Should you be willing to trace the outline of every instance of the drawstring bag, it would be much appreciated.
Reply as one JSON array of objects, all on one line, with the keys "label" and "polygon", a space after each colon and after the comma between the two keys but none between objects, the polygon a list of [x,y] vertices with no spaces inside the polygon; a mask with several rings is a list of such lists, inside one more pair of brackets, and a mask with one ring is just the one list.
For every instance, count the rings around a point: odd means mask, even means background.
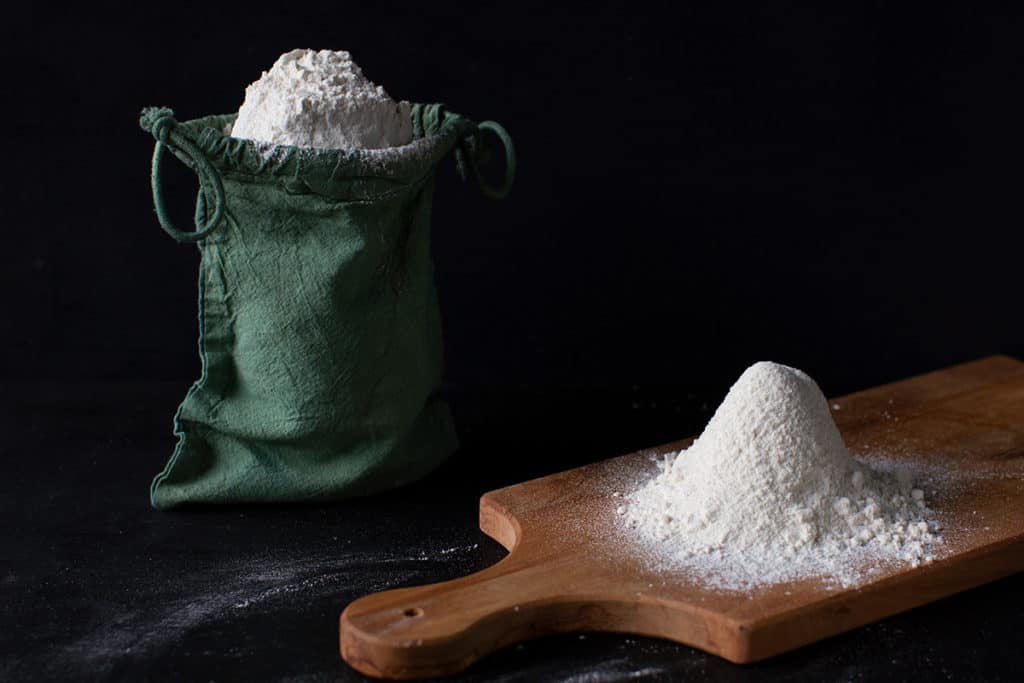
[{"label": "drawstring bag", "polygon": [[[457,441],[447,406],[436,395],[442,367],[441,328],[429,250],[430,214],[436,166],[453,150],[460,174],[476,180],[485,194],[498,199],[508,194],[514,175],[514,151],[508,134],[496,122],[475,123],[434,104],[412,106],[414,140],[405,146],[379,150],[326,150],[266,144],[228,136],[234,116],[212,116],[178,123],[169,109],[151,108],[142,111],[139,124],[157,139],[152,164],[153,199],[160,224],[175,240],[199,245],[199,347],[203,371],[174,416],[174,430],[179,440],[171,459],[151,485],[151,504],[160,510],[186,503],[310,501],[366,494],[416,480],[456,449]],[[199,176],[194,233],[178,230],[168,218],[161,189],[160,167],[166,149]],[[495,188],[484,183],[477,166],[484,161],[483,130],[495,133],[504,144],[507,164],[503,186]]]}]

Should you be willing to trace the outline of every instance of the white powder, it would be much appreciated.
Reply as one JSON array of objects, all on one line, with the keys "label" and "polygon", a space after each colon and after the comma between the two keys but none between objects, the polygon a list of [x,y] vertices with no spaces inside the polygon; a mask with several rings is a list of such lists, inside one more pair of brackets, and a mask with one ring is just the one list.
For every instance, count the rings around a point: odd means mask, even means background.
[{"label": "white powder", "polygon": [[892,562],[920,565],[934,560],[933,545],[941,542],[938,523],[929,521],[923,491],[913,488],[908,472],[878,472],[851,457],[832,419],[827,402],[814,381],[798,369],[763,361],[748,368],[730,390],[700,437],[686,450],[664,457],[658,474],[627,497],[617,510],[631,530],[673,564],[691,567],[722,587],[740,588],[815,576],[844,585],[856,584],[872,566]]},{"label": "white powder", "polygon": [[246,89],[245,98],[231,132],[231,136],[276,144],[327,149],[377,149],[405,145],[413,139],[409,102],[394,102],[382,88],[369,81],[346,51],[293,50],[279,57],[272,67]]}]

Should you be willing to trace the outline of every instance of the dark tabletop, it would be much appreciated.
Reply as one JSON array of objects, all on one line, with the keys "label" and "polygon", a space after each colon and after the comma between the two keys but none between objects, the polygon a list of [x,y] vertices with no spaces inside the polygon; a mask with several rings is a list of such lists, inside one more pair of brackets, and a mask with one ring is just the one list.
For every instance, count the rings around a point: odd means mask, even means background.
[{"label": "dark tabletop", "polygon": [[[517,391],[457,393],[450,396],[466,447],[422,483],[372,498],[321,505],[209,508],[157,513],[148,507],[147,484],[171,450],[170,417],[186,386],[169,383],[9,383],[2,399],[8,484],[0,495],[4,523],[0,641],[0,680],[364,680],[338,657],[337,617],[346,604],[365,593],[453,578],[496,563],[505,551],[476,528],[478,495],[492,488],[676,438],[696,430],[707,417],[708,403],[699,395],[677,400],[655,387],[554,392]],[[633,635],[575,634],[519,644],[484,659],[453,680],[472,681],[797,680],[1020,680],[1024,632],[1019,626],[1024,602],[1024,576],[1014,576],[758,664],[738,666],[689,647]]]},{"label": "dark tabletop", "polygon": [[[0,352],[0,516],[0,680],[363,680],[338,656],[337,616],[350,601],[370,592],[455,578],[499,561],[505,551],[477,529],[478,496],[488,490],[698,433],[733,378],[755,360],[771,359],[804,369],[833,395],[997,353],[1024,358],[1024,318],[1019,314],[1024,211],[1019,188],[1024,135],[1022,10],[1005,3],[640,3],[624,0],[578,5],[547,2],[402,3],[248,2],[189,11],[175,3],[10,3],[5,9],[6,93],[2,216]],[[440,164],[431,222],[432,246],[444,322],[447,388],[464,448],[424,482],[373,498],[328,504],[152,511],[147,488],[175,446],[170,421],[197,367],[196,248],[172,244],[153,216],[149,166],[155,140],[136,125],[142,106],[169,104],[182,119],[237,110],[244,89],[283,52],[297,47],[344,49],[396,98],[445,104],[475,120],[496,119],[513,133],[519,162],[513,196],[497,205],[458,179],[453,158]],[[677,644],[625,635],[575,634],[516,645],[479,662],[456,680],[612,682],[642,680],[1022,680],[1024,577],[1017,575],[761,663],[742,667]],[[176,221],[192,219],[195,174],[168,159],[165,193]]]}]

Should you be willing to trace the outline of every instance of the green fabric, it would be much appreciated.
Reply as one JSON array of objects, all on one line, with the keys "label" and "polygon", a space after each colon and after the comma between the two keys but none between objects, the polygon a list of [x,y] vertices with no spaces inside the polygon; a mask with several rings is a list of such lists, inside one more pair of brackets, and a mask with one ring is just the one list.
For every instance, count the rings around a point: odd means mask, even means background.
[{"label": "green fabric", "polygon": [[[441,327],[429,249],[430,215],[436,165],[455,149],[461,172],[482,181],[476,168],[481,149],[480,126],[437,105],[413,106],[415,141],[398,150],[363,151],[317,150],[263,145],[225,135],[232,116],[214,116],[178,123],[168,109],[145,109],[139,123],[157,138],[153,172],[154,199],[160,224],[179,241],[197,241],[201,252],[199,279],[199,347],[203,373],[182,402],[173,422],[178,443],[169,463],[151,484],[151,502],[158,510],[186,503],[322,500],[366,494],[412,481],[431,470],[458,446],[447,406],[435,395],[442,369]],[[160,192],[159,171],[164,147],[196,171],[200,181],[195,233],[180,232],[168,221]],[[491,196],[506,195],[513,171],[511,145],[503,138],[510,155],[505,185]]]}]

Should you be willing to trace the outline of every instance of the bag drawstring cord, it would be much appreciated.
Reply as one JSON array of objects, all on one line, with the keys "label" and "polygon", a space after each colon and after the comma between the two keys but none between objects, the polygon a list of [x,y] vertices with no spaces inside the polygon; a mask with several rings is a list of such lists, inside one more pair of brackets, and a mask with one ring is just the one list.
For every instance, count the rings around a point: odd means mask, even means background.
[{"label": "bag drawstring cord", "polygon": [[[151,132],[156,140],[152,161],[151,180],[154,208],[161,227],[176,241],[184,243],[195,243],[209,236],[220,224],[224,215],[225,195],[222,181],[218,172],[194,143],[175,129],[177,124],[172,110],[165,108],[148,108],[142,112],[141,120],[143,127]],[[180,231],[170,220],[163,197],[161,178],[161,161],[166,146],[198,175],[200,191],[195,214],[195,232]],[[213,205],[211,214],[204,220],[207,193],[212,193]]]},{"label": "bag drawstring cord", "polygon": [[[455,150],[457,169],[464,180],[471,176],[477,183],[482,193],[490,199],[504,199],[510,192],[514,181],[516,169],[516,156],[511,137],[504,127],[493,121],[484,121],[477,124],[470,134],[466,135]],[[496,188],[488,184],[479,170],[479,164],[485,160],[484,148],[480,139],[482,131],[491,131],[499,138],[504,148],[505,156],[505,175],[502,185]]]},{"label": "bag drawstring cord", "polygon": [[[194,243],[204,239],[213,233],[224,219],[225,195],[220,175],[199,148],[189,139],[176,130],[177,123],[171,109],[152,107],[144,110],[140,118],[143,128],[151,132],[156,140],[152,161],[151,182],[155,212],[162,229],[180,243]],[[484,195],[492,199],[504,199],[510,193],[516,173],[516,158],[514,146],[510,136],[503,126],[493,121],[483,121],[473,127],[472,131],[461,140],[455,151],[457,168],[463,179],[473,178]],[[186,232],[179,229],[171,222],[164,200],[161,179],[161,162],[166,147],[198,175],[200,186],[195,215],[195,232]],[[482,131],[493,132],[502,143],[505,154],[505,174],[501,186],[495,188],[486,182],[479,167],[487,158],[481,138]],[[212,194],[213,206],[209,216],[205,218],[208,193]]]}]

